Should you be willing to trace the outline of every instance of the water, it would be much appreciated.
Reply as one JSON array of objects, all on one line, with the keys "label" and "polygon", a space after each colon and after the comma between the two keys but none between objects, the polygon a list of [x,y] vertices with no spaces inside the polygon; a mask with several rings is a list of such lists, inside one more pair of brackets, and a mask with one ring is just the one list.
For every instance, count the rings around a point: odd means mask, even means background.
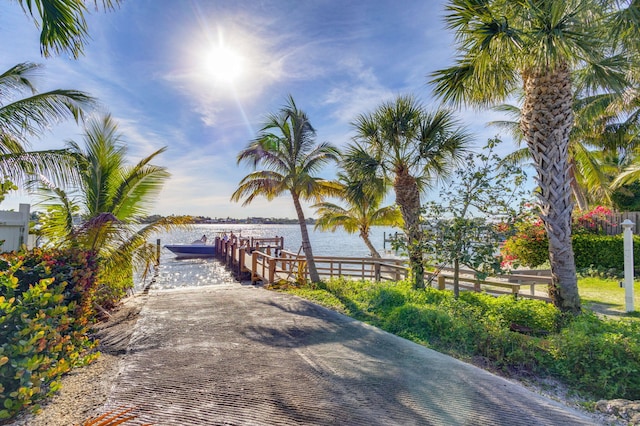
[{"label": "water", "polygon": [[[284,249],[298,254],[301,247],[301,238],[299,225],[228,224],[202,224],[157,235],[154,239],[159,238],[162,245],[159,275],[153,289],[167,289],[229,283],[235,280],[218,260],[208,258],[176,259],[175,255],[163,246],[167,244],[189,243],[206,234],[210,243],[217,236],[224,232],[246,237],[284,237]],[[314,230],[312,225],[308,227],[309,235],[314,255],[324,256],[366,257],[371,254],[358,234],[349,234],[342,230],[334,232]],[[384,233],[388,235],[400,231],[389,227],[373,227],[370,232],[370,240],[383,257],[397,257],[396,253],[389,251],[391,246],[387,243],[387,251],[384,250]],[[138,291],[147,284],[139,278],[136,284]]]}]

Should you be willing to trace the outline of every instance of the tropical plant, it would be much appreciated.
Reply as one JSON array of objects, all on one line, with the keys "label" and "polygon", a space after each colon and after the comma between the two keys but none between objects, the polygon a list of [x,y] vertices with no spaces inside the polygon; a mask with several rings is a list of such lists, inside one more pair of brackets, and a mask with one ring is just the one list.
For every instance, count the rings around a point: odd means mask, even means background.
[{"label": "tropical plant", "polygon": [[80,120],[83,116],[83,108],[91,108],[95,101],[85,93],[73,90],[54,90],[38,94],[31,80],[41,66],[31,63],[21,63],[12,67],[0,75],[0,175],[18,184],[25,183],[33,174],[42,175],[56,182],[63,182],[71,177],[75,159],[65,150],[29,151],[31,138],[41,136],[54,124],[70,118]]},{"label": "tropical plant", "polygon": [[438,110],[434,112],[426,112],[423,106],[410,96],[399,96],[393,101],[383,103],[374,112],[358,116],[353,125],[356,131],[355,140],[363,147],[345,160],[345,168],[355,176],[365,180],[372,176],[383,176],[392,181],[395,194],[395,200],[401,211],[404,223],[404,232],[406,236],[411,274],[416,287],[424,287],[424,262],[422,248],[422,233],[419,222],[421,203],[420,194],[449,174],[460,159],[471,137],[460,127],[449,110]]},{"label": "tropical plant", "polygon": [[[80,177],[79,186],[71,193],[46,183],[41,189],[47,211],[43,216],[41,232],[48,240],[50,245],[61,246],[73,246],[97,252],[102,267],[100,279],[101,301],[107,305],[119,299],[132,284],[133,268],[147,270],[156,261],[154,247],[147,242],[149,237],[160,230],[168,230],[184,222],[183,218],[177,217],[164,218],[141,226],[141,221],[149,214],[148,209],[170,175],[164,167],[152,165],[151,161],[166,150],[161,148],[132,166],[126,164],[127,149],[118,132],[117,125],[109,115],[103,118],[91,120],[86,126],[84,138],[84,150],[77,142],[69,141],[69,150],[77,157]],[[81,224],[75,225],[73,220],[81,216]]]},{"label": "tropical plant", "polygon": [[[41,29],[40,38],[41,52],[43,56],[48,57],[53,54],[70,53],[76,60],[83,51],[84,45],[89,37],[85,15],[87,11],[87,1],[83,0],[17,0],[24,12],[32,17],[36,26]],[[112,10],[121,0],[93,0],[94,9]]]},{"label": "tropical plant", "polygon": [[634,63],[637,57],[638,21],[637,4],[603,0],[568,0],[563,2],[550,0],[519,1],[497,0],[450,0],[446,6],[448,27],[456,32],[459,54],[454,66],[432,73],[436,94],[454,105],[468,104],[481,107],[501,102],[522,86],[524,97],[520,125],[537,171],[539,214],[543,221],[549,238],[549,252],[553,279],[548,291],[554,304],[564,311],[579,313],[581,309],[571,239],[571,220],[572,206],[568,154],[570,135],[573,125],[573,99],[575,93],[622,90],[626,85],[625,68]]},{"label": "tropical plant", "polygon": [[[399,209],[395,206],[380,207],[386,193],[382,181],[377,185],[365,187],[365,182],[347,173],[339,173],[337,184],[340,192],[339,199],[345,203],[346,207],[330,202],[324,202],[314,205],[318,215],[316,221],[315,228],[334,231],[339,227],[350,233],[358,232],[369,250],[372,257],[377,258],[381,257],[369,238],[371,226],[392,226],[397,227],[402,225],[402,217]],[[377,191],[371,191],[376,187],[380,189]]]},{"label": "tropical plant", "polygon": [[426,236],[424,243],[425,250],[431,258],[443,265],[452,265],[454,270],[454,296],[459,297],[459,281],[460,265],[465,266],[473,270],[479,280],[501,272],[500,258],[496,255],[503,240],[515,221],[524,194],[523,185],[527,177],[519,167],[505,164],[495,152],[496,147],[502,142],[498,139],[490,139],[482,152],[469,153],[464,166],[456,170],[451,183],[442,188],[436,200],[430,201],[425,204],[422,218]]},{"label": "tropical plant", "polygon": [[[633,184],[622,184],[613,182],[623,171],[627,171],[627,182],[635,179],[628,173],[638,158],[638,111],[620,119],[621,112],[618,99],[624,95],[612,93],[606,93],[583,97],[578,94],[573,103],[575,122],[570,134],[569,149],[569,174],[571,189],[575,203],[580,211],[587,211],[590,205],[607,204],[625,211],[625,197],[634,197]],[[520,125],[521,109],[516,106],[504,104],[494,108],[509,115],[513,119],[496,121],[489,123],[509,130],[519,147],[523,141],[523,135]],[[515,151],[504,159],[515,164],[521,164],[532,159],[528,148],[524,147]]]},{"label": "tropical plant", "polygon": [[339,161],[339,151],[327,142],[315,144],[315,132],[306,113],[297,107],[292,96],[289,96],[286,104],[276,113],[268,116],[256,139],[252,141],[237,156],[238,163],[248,162],[255,168],[262,166],[265,170],[257,170],[247,175],[239,182],[237,190],[231,195],[231,200],[236,202],[244,198],[243,205],[249,205],[257,196],[264,196],[268,201],[287,192],[291,195],[295,208],[301,232],[302,249],[304,251],[310,278],[314,282],[320,281],[313,255],[301,200],[321,201],[323,196],[337,193],[336,184],[313,175],[330,161]]}]

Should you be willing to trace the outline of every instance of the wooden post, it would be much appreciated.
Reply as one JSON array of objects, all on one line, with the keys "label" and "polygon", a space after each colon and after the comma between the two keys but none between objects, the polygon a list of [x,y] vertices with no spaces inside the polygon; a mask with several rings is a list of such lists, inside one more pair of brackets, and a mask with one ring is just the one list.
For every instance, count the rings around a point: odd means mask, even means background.
[{"label": "wooden post", "polygon": [[268,261],[268,282],[272,284],[275,280],[276,260],[273,258],[269,258]]},{"label": "wooden post", "polygon": [[245,259],[246,247],[241,247],[240,249],[239,247],[238,258],[238,276],[239,278],[242,274],[244,267]]},{"label": "wooden post", "polygon": [[252,255],[251,275],[251,279],[252,283],[253,283],[258,280],[257,272],[258,256],[258,252],[253,250]]},{"label": "wooden post", "polygon": [[376,282],[382,281],[381,280],[381,266],[379,262],[377,260],[374,265],[374,278]]},{"label": "wooden post", "polygon": [[238,253],[237,246],[237,240],[231,244],[231,248],[230,265],[232,269],[233,267],[237,260],[236,257],[237,251]]},{"label": "wooden post", "polygon": [[445,276],[441,275],[438,275],[437,279],[438,287],[439,290],[445,290]]},{"label": "wooden post", "polygon": [[161,240],[159,239],[157,239],[156,244],[156,265],[157,267],[160,263],[161,247]]}]

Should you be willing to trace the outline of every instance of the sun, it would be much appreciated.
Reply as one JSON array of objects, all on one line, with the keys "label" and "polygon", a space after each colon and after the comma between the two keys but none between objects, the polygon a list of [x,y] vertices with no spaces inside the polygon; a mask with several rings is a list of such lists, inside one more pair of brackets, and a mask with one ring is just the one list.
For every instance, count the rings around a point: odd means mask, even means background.
[{"label": "sun", "polygon": [[206,73],[220,83],[232,83],[238,80],[242,75],[245,69],[245,58],[235,51],[225,46],[212,47],[205,55],[204,62]]}]

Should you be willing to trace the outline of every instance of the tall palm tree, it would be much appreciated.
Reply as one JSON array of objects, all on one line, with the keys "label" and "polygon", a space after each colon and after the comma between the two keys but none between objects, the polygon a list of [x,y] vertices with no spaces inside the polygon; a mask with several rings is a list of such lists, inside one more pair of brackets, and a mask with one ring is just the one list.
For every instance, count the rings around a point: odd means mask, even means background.
[{"label": "tall palm tree", "polygon": [[[78,187],[68,192],[49,184],[42,188],[43,202],[48,208],[42,223],[42,233],[49,240],[51,245],[76,247],[96,251],[102,266],[101,280],[104,300],[108,303],[119,299],[125,290],[132,285],[132,273],[135,268],[147,270],[155,259],[154,250],[147,242],[149,237],[160,230],[168,230],[183,222],[178,218],[166,218],[141,227],[141,220],[149,214],[149,209],[170,175],[164,167],[155,166],[150,163],[167,148],[161,148],[133,165],[128,165],[126,159],[127,150],[115,123],[109,115],[99,119],[94,119],[87,124],[84,136],[84,147],[73,141],[69,142],[69,149],[77,157],[80,179]],[[78,215],[82,218],[79,224],[74,224],[74,220]]]},{"label": "tall palm tree", "polygon": [[402,225],[402,215],[396,206],[380,207],[386,192],[382,182],[377,185],[378,191],[370,191],[371,187],[365,187],[364,181],[348,173],[339,173],[337,183],[340,193],[339,198],[346,203],[346,208],[336,203],[326,202],[319,203],[312,206],[317,210],[318,217],[314,228],[335,231],[339,226],[349,233],[358,232],[369,250],[372,257],[377,258],[381,257],[369,238],[369,234],[372,226],[392,226],[396,227]]},{"label": "tall palm tree", "polygon": [[73,169],[74,158],[64,150],[30,151],[30,139],[41,136],[54,124],[72,118],[77,121],[83,117],[83,108],[92,108],[95,101],[85,93],[73,90],[54,90],[38,94],[31,79],[41,66],[31,63],[20,63],[0,74],[0,174],[16,183],[22,183],[34,174],[41,174],[56,182],[64,181]]},{"label": "tall palm tree", "polygon": [[450,111],[440,110],[430,113],[426,112],[421,104],[410,96],[399,96],[393,101],[384,103],[371,113],[360,115],[353,124],[356,130],[355,140],[364,148],[346,158],[345,167],[356,176],[384,176],[393,182],[397,204],[400,208],[404,223],[404,229],[407,239],[410,267],[415,286],[419,288],[424,286],[424,263],[422,249],[422,234],[419,223],[419,215],[421,207],[420,194],[440,179],[446,177],[454,168],[466,148],[470,138],[468,134],[460,127]]},{"label": "tall palm tree", "polygon": [[[627,66],[637,54],[638,15],[636,2],[628,2],[628,9],[615,0],[543,0],[521,1],[493,0],[450,0],[447,5],[446,25],[456,33],[458,57],[454,66],[432,73],[436,94],[455,105],[467,104],[482,107],[501,102],[522,86],[524,100],[520,125],[537,171],[539,213],[547,231],[553,281],[548,291],[555,305],[564,311],[579,313],[581,309],[571,239],[571,219],[572,207],[568,159],[569,139],[573,124],[573,99],[576,92],[622,89],[626,84],[623,66]],[[634,51],[629,51],[624,44],[617,43],[613,38],[632,40]]]},{"label": "tall palm tree", "polygon": [[112,10],[122,0],[94,0],[90,2],[83,0],[17,0],[24,12],[32,17],[37,27],[41,29],[40,38],[41,52],[43,56],[48,57],[53,54],[70,53],[76,60],[83,51],[84,45],[89,37],[85,15],[88,11],[87,3],[93,3],[94,9]]},{"label": "tall palm tree", "polygon": [[330,161],[338,161],[339,151],[329,143],[315,144],[315,132],[306,113],[296,107],[293,96],[289,96],[286,104],[277,113],[269,115],[257,138],[238,154],[237,161],[250,163],[255,168],[262,166],[264,170],[257,170],[244,177],[239,183],[238,188],[231,196],[231,200],[236,202],[244,198],[243,205],[248,205],[258,196],[263,196],[270,200],[287,192],[291,195],[298,219],[301,232],[302,248],[304,252],[310,277],[313,282],[320,282],[313,255],[301,201],[308,200],[321,201],[323,196],[336,193],[335,183],[313,176]]}]

